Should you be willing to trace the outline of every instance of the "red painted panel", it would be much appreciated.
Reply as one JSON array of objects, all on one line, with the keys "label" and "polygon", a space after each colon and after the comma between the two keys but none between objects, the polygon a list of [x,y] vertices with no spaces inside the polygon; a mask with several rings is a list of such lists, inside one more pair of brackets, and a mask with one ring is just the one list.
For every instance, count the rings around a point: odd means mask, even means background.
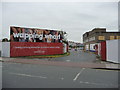
[{"label": "red painted panel", "polygon": [[10,42],[10,55],[11,57],[18,56],[26,56],[41,55],[50,55],[59,54],[63,54],[63,44],[61,43],[45,43],[41,42],[43,43],[37,42]]},{"label": "red painted panel", "polygon": [[101,59],[105,61],[106,61],[106,41],[102,42],[101,43]]}]

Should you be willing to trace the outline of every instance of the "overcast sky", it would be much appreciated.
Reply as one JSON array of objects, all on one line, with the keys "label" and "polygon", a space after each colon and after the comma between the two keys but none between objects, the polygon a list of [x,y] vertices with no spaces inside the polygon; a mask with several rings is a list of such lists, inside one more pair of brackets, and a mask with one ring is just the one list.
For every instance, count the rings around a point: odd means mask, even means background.
[{"label": "overcast sky", "polygon": [[104,27],[108,30],[106,31],[118,31],[118,3],[116,2],[71,2],[43,2],[45,3],[40,2],[36,3],[37,2],[3,2],[2,5],[2,16],[3,14],[2,21],[3,19],[2,26],[3,24],[2,33],[2,38],[6,38],[5,37],[9,38],[9,27],[12,25],[16,26],[31,27],[41,28],[54,29],[62,30],[67,32],[68,34],[68,40],[79,41],[77,42],[82,42],[82,35],[86,32],[91,30],[95,28]]}]

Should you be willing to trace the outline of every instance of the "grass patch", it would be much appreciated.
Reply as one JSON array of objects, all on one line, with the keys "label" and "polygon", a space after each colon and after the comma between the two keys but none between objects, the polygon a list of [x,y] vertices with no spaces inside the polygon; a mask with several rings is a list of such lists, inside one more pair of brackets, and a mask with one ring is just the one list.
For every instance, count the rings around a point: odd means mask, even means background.
[{"label": "grass patch", "polygon": [[50,55],[43,55],[31,56],[24,56],[27,58],[53,58],[66,56],[70,55],[70,52],[69,52],[62,54]]}]

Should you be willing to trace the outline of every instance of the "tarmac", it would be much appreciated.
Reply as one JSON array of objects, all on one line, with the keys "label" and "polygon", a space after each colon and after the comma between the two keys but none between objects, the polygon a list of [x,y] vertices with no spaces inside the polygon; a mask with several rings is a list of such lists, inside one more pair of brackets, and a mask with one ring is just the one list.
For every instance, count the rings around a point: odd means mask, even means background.
[{"label": "tarmac", "polygon": [[118,64],[107,62],[99,62],[97,59],[96,62],[79,62],[81,63],[75,62],[68,62],[56,61],[52,61],[52,57],[51,59],[49,58],[41,58],[43,59],[35,58],[10,58],[0,57],[0,61],[2,62],[15,63],[27,64],[31,64],[42,65],[40,64],[45,65],[49,65],[58,66],[73,67],[88,68],[97,69],[101,69],[116,70],[120,70],[120,64]]}]

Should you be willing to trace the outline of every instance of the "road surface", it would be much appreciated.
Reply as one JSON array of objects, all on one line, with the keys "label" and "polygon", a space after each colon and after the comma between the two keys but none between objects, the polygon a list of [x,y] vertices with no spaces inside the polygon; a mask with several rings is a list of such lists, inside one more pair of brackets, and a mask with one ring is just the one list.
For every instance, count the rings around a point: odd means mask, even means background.
[{"label": "road surface", "polygon": [[3,63],[3,88],[117,88],[118,86],[118,71],[104,70],[100,70],[84,68],[80,68],[66,67],[55,66],[43,65],[36,65],[28,64],[10,63]]},{"label": "road surface", "polygon": [[[110,70],[103,70],[93,69],[82,67],[73,67],[72,65],[68,67],[69,66],[63,65],[58,65],[60,66],[55,65],[43,64],[36,64],[28,63],[30,64],[21,63],[3,62],[2,69],[2,82],[3,80],[2,84],[3,88],[118,88],[118,71]],[[83,62],[92,63],[96,60],[95,55],[90,53],[86,53],[81,51],[71,51],[71,52],[70,56],[61,57],[57,58],[52,58],[52,61],[58,62],[57,61],[63,62],[67,62],[76,63],[76,62],[83,63]],[[42,59],[45,60],[49,60],[47,59]],[[51,61],[48,62],[51,63]],[[29,58],[28,60],[30,60]],[[20,58],[19,59],[20,61]]]},{"label": "road surface", "polygon": [[70,55],[68,56],[55,58],[52,58],[52,61],[58,61],[71,62],[94,62],[96,59],[96,55],[91,53],[84,52],[80,50],[74,51],[75,50],[70,50]]}]

